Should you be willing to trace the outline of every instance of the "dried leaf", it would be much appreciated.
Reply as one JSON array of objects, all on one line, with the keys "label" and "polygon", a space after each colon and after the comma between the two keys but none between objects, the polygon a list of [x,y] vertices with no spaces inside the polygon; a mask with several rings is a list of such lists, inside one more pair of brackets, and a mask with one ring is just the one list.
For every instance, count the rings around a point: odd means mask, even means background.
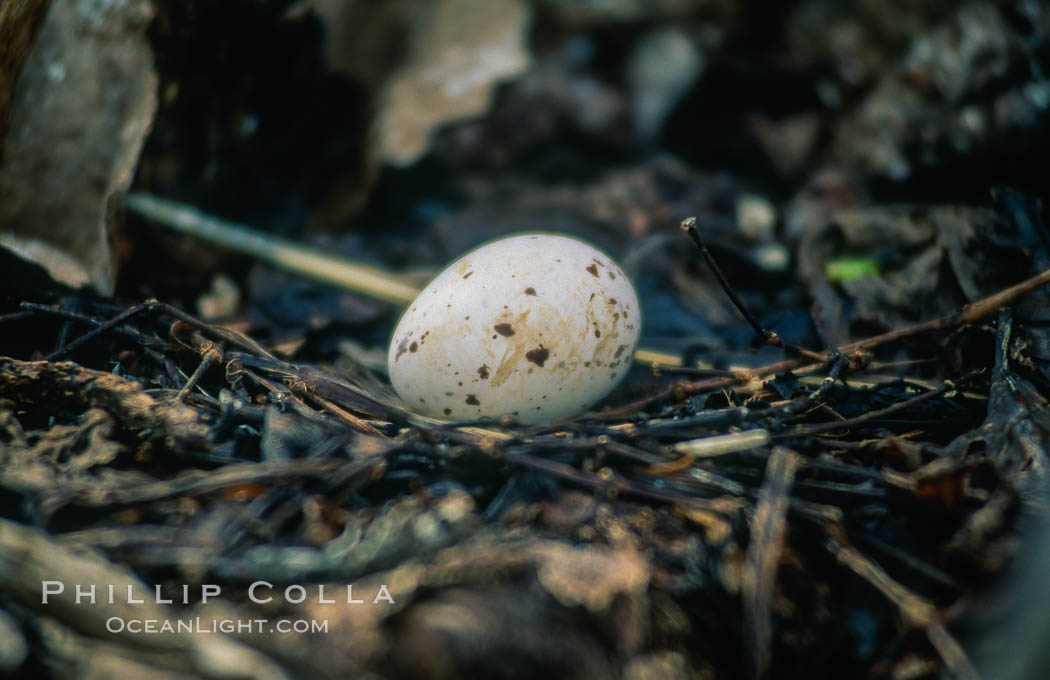
[{"label": "dried leaf", "polygon": [[13,96],[9,125],[3,143],[3,164],[0,168],[0,244],[47,268],[55,279],[73,286],[91,285],[100,292],[112,292],[116,273],[110,246],[111,201],[128,187],[156,105],[156,82],[152,54],[144,34],[154,11],[148,0],[123,0],[99,4],[82,0],[54,0],[24,63]]},{"label": "dried leaf", "polygon": [[428,5],[428,10],[419,12],[411,37],[407,60],[386,85],[377,121],[380,157],[396,165],[411,165],[426,152],[432,131],[444,124],[484,112],[488,107],[496,84],[523,72],[531,62],[525,44],[530,18],[528,6],[520,0],[443,0]]}]

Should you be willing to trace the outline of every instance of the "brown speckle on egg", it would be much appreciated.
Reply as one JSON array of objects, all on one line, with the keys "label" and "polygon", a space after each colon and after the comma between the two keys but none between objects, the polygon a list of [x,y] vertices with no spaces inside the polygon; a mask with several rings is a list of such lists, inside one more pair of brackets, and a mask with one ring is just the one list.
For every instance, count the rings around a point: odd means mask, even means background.
[{"label": "brown speckle on egg", "polygon": [[506,323],[495,324],[494,328],[499,334],[505,337],[509,337],[514,335],[515,333],[511,325]]},{"label": "brown speckle on egg", "polygon": [[469,277],[475,272],[471,271],[463,275],[463,277],[462,277],[464,280],[469,278]]},{"label": "brown speckle on egg", "polygon": [[490,370],[488,366],[483,364],[482,366],[477,369],[477,371],[481,379],[488,379],[490,374]]},{"label": "brown speckle on egg", "polygon": [[526,359],[540,367],[544,367],[544,363],[548,358],[551,352],[540,344],[540,347],[529,351],[525,354]]},{"label": "brown speckle on egg", "polygon": [[585,268],[589,273],[595,277],[599,277],[598,270],[597,272],[597,268],[593,263]]},{"label": "brown speckle on egg", "polygon": [[480,403],[475,394],[468,394],[465,400],[466,404],[475,406],[480,405]]},{"label": "brown speckle on egg", "polygon": [[444,407],[443,412],[446,416],[451,414],[452,412],[450,408],[445,408]]},{"label": "brown speckle on egg", "polygon": [[527,287],[524,291],[525,294],[530,296],[534,296],[537,294],[536,293],[535,289],[531,287]]},{"label": "brown speckle on egg", "polygon": [[413,353],[417,352],[418,348],[418,346],[417,342],[413,341],[409,346],[409,350],[412,354]]}]

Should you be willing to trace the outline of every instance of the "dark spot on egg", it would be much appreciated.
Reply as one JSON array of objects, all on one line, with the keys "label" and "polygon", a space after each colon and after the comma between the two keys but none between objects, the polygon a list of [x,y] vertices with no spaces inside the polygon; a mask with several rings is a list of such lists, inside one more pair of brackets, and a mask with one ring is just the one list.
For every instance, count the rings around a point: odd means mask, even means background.
[{"label": "dark spot on egg", "polygon": [[514,335],[515,333],[511,325],[507,323],[502,323],[494,325],[494,330],[501,335],[505,337],[509,337]]},{"label": "dark spot on egg", "polygon": [[531,287],[527,287],[523,292],[527,295],[534,296],[537,294],[536,293],[535,289]]},{"label": "dark spot on egg", "polygon": [[470,277],[473,273],[473,271],[469,271],[471,272],[467,272],[463,277],[464,280]]},{"label": "dark spot on egg", "polygon": [[595,328],[594,330],[594,334],[596,338],[600,338],[601,334],[599,329]]},{"label": "dark spot on egg", "polygon": [[540,347],[529,351],[525,354],[526,359],[540,367],[543,367],[544,363],[550,355],[549,349],[545,348],[540,344]]},{"label": "dark spot on egg", "polygon": [[617,303],[617,300],[614,298],[609,298],[607,301],[608,304],[613,304],[613,305]]},{"label": "dark spot on egg", "polygon": [[599,277],[598,270],[597,272],[597,268],[593,263],[585,268],[589,273],[596,277]]},{"label": "dark spot on egg", "polygon": [[480,405],[480,403],[476,396],[472,394],[468,394],[464,402],[469,405],[476,405],[474,406]]},{"label": "dark spot on egg", "polygon": [[620,357],[623,352],[625,351],[626,347],[626,345],[622,344],[620,345],[619,345],[614,355],[615,359],[616,358]]},{"label": "dark spot on egg", "polygon": [[450,408],[445,408],[443,411],[446,416],[451,414],[452,412]]},{"label": "dark spot on egg", "polygon": [[607,272],[610,279],[615,280],[616,276],[610,271]]},{"label": "dark spot on egg", "polygon": [[482,366],[477,369],[477,371],[481,379],[488,379],[490,372],[489,366],[483,364]]},{"label": "dark spot on egg", "polygon": [[413,341],[409,346],[409,351],[413,353],[417,352],[418,346],[417,342]]}]

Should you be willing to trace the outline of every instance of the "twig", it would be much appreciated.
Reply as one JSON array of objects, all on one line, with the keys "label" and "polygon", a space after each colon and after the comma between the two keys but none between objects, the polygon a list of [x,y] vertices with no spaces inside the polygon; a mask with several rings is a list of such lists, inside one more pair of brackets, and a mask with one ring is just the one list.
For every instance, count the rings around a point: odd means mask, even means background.
[{"label": "twig", "polygon": [[733,304],[751,327],[760,341],[771,346],[785,348],[812,359],[818,359],[820,354],[793,344],[787,343],[774,332],[763,328],[734,290],[718,266],[714,258],[707,248],[696,226],[696,217],[689,217],[681,222],[681,228],[686,231],[693,241],[708,266],[714,274],[720,285]]},{"label": "twig", "polygon": [[199,334],[195,333],[194,338],[197,342],[197,350],[201,356],[201,361],[197,368],[176,396],[177,401],[184,401],[189,393],[193,390],[206,371],[215,365],[223,361],[223,351],[220,345],[212,341],[203,339]]},{"label": "twig", "polygon": [[723,290],[740,313],[749,324],[760,341],[765,343],[770,341],[775,334],[763,328],[735,292],[713,258],[696,227],[696,217],[689,217],[681,222],[681,228],[686,231],[696,246],[708,267],[715,276]]},{"label": "twig", "polygon": [[789,493],[797,470],[803,461],[794,451],[777,447],[771,453],[766,470],[766,479],[759,492],[757,503],[750,522],[750,543],[746,554],[745,576],[742,580],[742,599],[751,634],[752,653],[756,678],[765,678],[769,671],[772,653],[771,649],[773,633],[770,607],[775,590],[777,570],[787,531],[786,517],[789,505]]},{"label": "twig", "polygon": [[935,606],[924,598],[914,593],[893,579],[878,565],[849,544],[841,526],[831,525],[826,527],[827,535],[825,546],[838,562],[874,587],[895,606],[907,625],[924,631],[947,668],[955,677],[964,680],[980,680],[980,676],[958,643],[945,629]]},{"label": "twig", "polygon": [[68,344],[45,357],[45,361],[55,361],[105,332],[122,324],[130,318],[144,311],[155,309],[157,302],[153,298],[122,312],[108,321],[104,322]]},{"label": "twig", "polygon": [[706,458],[720,456],[766,445],[770,440],[770,433],[765,429],[753,429],[727,434],[695,439],[678,443],[674,446],[674,450],[679,453],[686,453],[698,457]]},{"label": "twig", "polygon": [[[294,273],[399,306],[406,306],[418,296],[420,289],[395,274],[263,233],[248,226],[227,221],[204,213],[192,206],[146,194],[130,193],[124,199],[128,210],[179,232],[247,254]],[[644,364],[658,363],[671,366],[681,366],[679,356],[640,347],[635,353],[634,360]]]},{"label": "twig", "polygon": [[[33,313],[39,313],[51,315],[78,322],[95,327],[99,327],[105,323],[91,316],[47,305],[25,301],[20,303],[21,310]],[[143,344],[157,339],[148,336],[132,328],[120,328],[118,324],[113,330],[128,336]]]},{"label": "twig", "polygon": [[[874,348],[926,333],[975,322],[1010,304],[1022,296],[1050,282],[1050,269],[1011,287],[937,318],[837,347],[839,353],[849,356],[857,352]],[[739,373],[732,377],[690,382],[686,381],[680,382],[640,400],[595,415],[602,418],[617,418],[643,410],[655,402],[674,396],[683,398],[699,393],[745,383],[763,377],[792,370],[813,370],[820,364],[809,362],[803,358],[791,358]],[[825,352],[820,355],[821,363],[831,357]]]},{"label": "twig", "polygon": [[944,385],[937,389],[920,394],[882,409],[871,411],[853,418],[839,420],[802,427],[798,429],[774,434],[774,438],[803,437],[835,430],[846,429],[878,419],[901,410],[905,410],[917,404],[956,389],[956,385],[947,380]]},{"label": "twig", "polygon": [[260,233],[248,227],[207,215],[191,206],[144,194],[132,193],[125,197],[125,204],[129,210],[180,232],[218,244],[274,264],[290,271],[345,288],[356,290],[375,298],[400,305],[408,305],[418,294],[418,289],[393,275],[373,267],[352,263],[324,252],[299,245],[293,242]]}]

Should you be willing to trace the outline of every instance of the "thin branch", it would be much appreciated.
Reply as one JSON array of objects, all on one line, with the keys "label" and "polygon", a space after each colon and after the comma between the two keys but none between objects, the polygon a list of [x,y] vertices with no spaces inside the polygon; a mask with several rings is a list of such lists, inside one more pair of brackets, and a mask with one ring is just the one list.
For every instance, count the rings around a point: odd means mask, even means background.
[{"label": "thin branch", "polygon": [[758,339],[764,343],[769,342],[774,334],[762,327],[744,303],[737,295],[712,256],[697,229],[695,217],[689,217],[681,222],[681,228],[686,231],[696,246],[708,267],[715,276],[723,290],[740,313],[751,327]]},{"label": "thin branch", "polygon": [[[1050,282],[1050,269],[1011,287],[937,318],[861,340],[848,343],[837,348],[838,352],[848,357],[857,353],[919,335],[975,322],[1012,303],[1024,295]],[[718,378],[699,381],[682,381],[640,400],[595,415],[602,418],[614,418],[638,412],[657,402],[670,397],[684,398],[699,393],[746,383],[759,378],[788,371],[808,371],[817,369],[820,363],[811,362],[804,358],[791,358],[739,373],[730,378]],[[819,355],[821,363],[831,358],[827,351]]]}]

